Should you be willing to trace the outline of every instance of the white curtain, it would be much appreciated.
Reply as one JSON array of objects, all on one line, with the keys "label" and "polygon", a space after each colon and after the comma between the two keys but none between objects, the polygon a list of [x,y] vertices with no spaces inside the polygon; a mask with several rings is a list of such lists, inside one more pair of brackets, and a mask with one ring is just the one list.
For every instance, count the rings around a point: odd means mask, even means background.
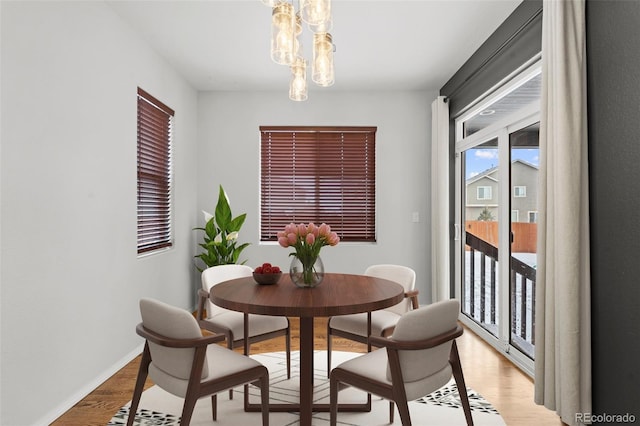
[{"label": "white curtain", "polygon": [[542,91],[540,137],[540,187],[538,239],[538,262],[536,300],[535,402],[557,412],[568,425],[581,424],[579,413],[591,413],[591,367],[589,215],[587,145],[586,77],[585,0],[543,0],[542,65]]},{"label": "white curtain", "polygon": [[449,113],[448,104],[444,96],[439,96],[432,103],[432,143],[431,174],[431,203],[432,233],[431,237],[432,261],[432,301],[434,302],[450,298],[449,227]]}]

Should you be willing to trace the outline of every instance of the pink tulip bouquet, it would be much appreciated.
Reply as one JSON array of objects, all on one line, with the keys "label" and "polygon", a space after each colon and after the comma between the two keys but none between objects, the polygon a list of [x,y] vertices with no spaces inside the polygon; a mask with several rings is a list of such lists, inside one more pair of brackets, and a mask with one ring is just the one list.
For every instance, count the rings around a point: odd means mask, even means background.
[{"label": "pink tulip bouquet", "polygon": [[277,234],[279,243],[283,248],[293,247],[295,252],[288,254],[297,258],[302,265],[302,279],[304,283],[309,284],[314,281],[314,265],[319,256],[321,248],[327,245],[334,246],[338,244],[340,239],[336,233],[331,231],[330,226],[324,223],[317,227],[313,222],[306,225],[302,223],[298,225],[291,223],[285,227],[285,229]]}]

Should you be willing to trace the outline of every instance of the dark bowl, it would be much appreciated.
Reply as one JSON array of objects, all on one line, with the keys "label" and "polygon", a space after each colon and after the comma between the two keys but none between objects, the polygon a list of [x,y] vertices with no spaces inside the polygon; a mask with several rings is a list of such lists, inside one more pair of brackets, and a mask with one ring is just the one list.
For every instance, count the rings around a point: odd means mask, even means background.
[{"label": "dark bowl", "polygon": [[266,285],[274,284],[278,282],[282,275],[282,272],[266,274],[262,274],[254,272],[253,271],[253,276],[255,281],[259,284]]}]

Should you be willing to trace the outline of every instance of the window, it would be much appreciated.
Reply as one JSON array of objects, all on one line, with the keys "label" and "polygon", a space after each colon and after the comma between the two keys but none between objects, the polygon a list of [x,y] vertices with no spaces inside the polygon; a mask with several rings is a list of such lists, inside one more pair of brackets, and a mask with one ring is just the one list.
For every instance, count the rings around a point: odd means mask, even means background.
[{"label": "window", "polygon": [[171,219],[172,160],[172,122],[174,111],[138,87],[137,114],[137,246],[138,254],[172,246]]},{"label": "window", "polygon": [[537,211],[529,211],[528,214],[529,219],[529,223],[537,223],[538,213]]},{"label": "window", "polygon": [[519,222],[519,210],[512,210],[511,213],[511,222]]},{"label": "window", "polygon": [[477,187],[477,199],[480,200],[491,200],[492,198],[492,188],[488,186],[481,186]]},{"label": "window", "polygon": [[512,195],[516,198],[521,197],[526,197],[526,186],[515,186],[513,187],[514,195]]},{"label": "window", "polygon": [[260,241],[277,241],[276,233],[289,223],[313,222],[317,224],[326,223],[339,235],[342,241],[375,242],[375,139],[376,127],[277,127],[261,126],[261,186]]}]

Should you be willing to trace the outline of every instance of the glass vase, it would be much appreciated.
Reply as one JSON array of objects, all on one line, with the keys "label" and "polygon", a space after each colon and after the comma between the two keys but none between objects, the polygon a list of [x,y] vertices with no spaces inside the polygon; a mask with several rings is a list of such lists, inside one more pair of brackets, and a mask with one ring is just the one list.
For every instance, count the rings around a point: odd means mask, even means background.
[{"label": "glass vase", "polygon": [[293,256],[289,271],[290,277],[293,283],[300,288],[311,288],[315,287],[321,283],[324,277],[324,266],[320,256],[314,258],[308,259],[304,262],[297,257]]}]

